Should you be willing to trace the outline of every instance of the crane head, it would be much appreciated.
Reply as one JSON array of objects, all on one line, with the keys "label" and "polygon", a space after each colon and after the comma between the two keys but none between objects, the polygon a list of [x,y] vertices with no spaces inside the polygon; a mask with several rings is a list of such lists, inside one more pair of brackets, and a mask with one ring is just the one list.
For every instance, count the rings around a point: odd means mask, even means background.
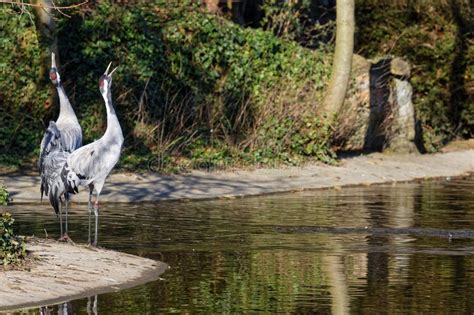
[{"label": "crane head", "polygon": [[105,94],[109,92],[112,84],[112,75],[118,67],[114,68],[109,74],[109,70],[112,63],[110,62],[106,70],[99,80],[99,87],[102,94]]},{"label": "crane head", "polygon": [[55,55],[53,52],[51,55],[52,60],[51,64],[51,68],[49,72],[49,77],[52,82],[54,86],[58,87],[61,84],[60,77],[59,73],[56,66]]}]

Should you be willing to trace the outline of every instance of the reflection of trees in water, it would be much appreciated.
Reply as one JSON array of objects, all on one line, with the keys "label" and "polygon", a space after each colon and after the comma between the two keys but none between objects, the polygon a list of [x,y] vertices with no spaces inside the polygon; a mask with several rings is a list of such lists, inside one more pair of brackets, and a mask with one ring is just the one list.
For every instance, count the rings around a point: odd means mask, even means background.
[{"label": "reflection of trees in water", "polygon": [[[445,238],[403,235],[368,237],[368,260],[366,293],[354,303],[356,309],[377,311],[383,309],[389,312],[403,312],[403,310],[419,311],[440,310],[472,310],[474,305],[471,298],[474,292],[469,285],[473,280],[473,273],[466,273],[474,264],[473,256],[453,256],[416,253],[416,249],[439,248],[448,248],[457,245]],[[400,185],[392,188],[378,188],[386,191],[370,207],[372,208],[371,223],[393,227],[416,227],[454,229],[459,228],[470,229],[474,227],[464,211],[474,202],[472,194],[453,183],[444,184],[439,182]],[[411,248],[415,254],[396,253],[402,248]],[[456,205],[464,209],[461,216],[452,211]],[[381,245],[389,247],[380,252]],[[454,217],[458,217],[457,222],[450,221]],[[379,213],[375,208],[386,209]],[[458,203],[452,201],[463,200]]]},{"label": "reflection of trees in water", "polygon": [[[414,254],[411,259],[411,263],[407,269],[410,284],[404,287],[399,294],[407,297],[401,302],[406,302],[409,296],[411,303],[417,306],[419,310],[451,309],[456,310],[464,310],[468,313],[472,313],[474,309],[474,290],[472,286],[474,279],[474,272],[466,273],[466,270],[474,270],[474,257],[465,255],[455,256]],[[474,229],[474,216],[471,210],[474,203],[474,196],[472,192],[472,182],[461,183],[456,181],[428,182],[418,187],[418,192],[415,196],[415,209],[414,226],[454,229]],[[435,248],[457,248],[467,246],[472,247],[472,240],[449,240],[437,238],[423,238],[416,241],[415,244],[419,242],[423,245]]]},{"label": "reflection of trees in water", "polygon": [[350,300],[348,292],[348,282],[347,282],[345,266],[342,256],[331,255],[323,256],[324,266],[325,266],[324,270],[327,275],[329,285],[331,294],[332,306],[331,310],[333,314],[348,314],[350,309]]},{"label": "reflection of trees in water", "polygon": [[372,312],[408,312],[442,310],[457,313],[468,313],[474,311],[474,302],[470,297],[474,296],[474,256],[449,256],[445,253],[425,254],[418,249],[455,249],[473,246],[472,240],[452,239],[418,235],[303,233],[279,233],[274,226],[371,227],[389,227],[396,228],[415,227],[474,230],[473,184],[464,186],[452,182],[354,188],[255,198],[192,203],[163,203],[153,207],[145,205],[127,208],[123,218],[107,218],[107,208],[103,228],[110,231],[107,241],[118,248],[164,261],[172,267],[163,276],[163,280],[133,289],[100,296],[100,303],[111,313],[156,313],[160,311],[186,311],[190,313],[236,313],[250,310],[289,313]]}]

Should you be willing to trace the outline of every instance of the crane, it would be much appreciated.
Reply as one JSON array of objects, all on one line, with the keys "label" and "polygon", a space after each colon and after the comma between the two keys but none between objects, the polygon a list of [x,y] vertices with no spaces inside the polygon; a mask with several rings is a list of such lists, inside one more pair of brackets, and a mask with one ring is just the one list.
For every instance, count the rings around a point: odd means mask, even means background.
[{"label": "crane", "polygon": [[[51,53],[51,68],[49,74],[49,78],[57,90],[59,98],[60,110],[56,122],[50,121],[49,125],[44,134],[40,147],[40,155],[38,163],[38,167],[41,179],[41,185],[40,190],[42,199],[44,194],[48,196],[50,189],[50,183],[54,182],[58,165],[54,164],[60,162],[64,157],[64,152],[70,153],[82,146],[82,130],[74,111],[62,85],[60,75],[56,65],[55,54]],[[62,211],[59,206],[60,200],[57,202],[49,196],[50,202],[60,219],[60,230],[61,238],[67,237],[68,229],[67,216],[68,218],[68,196],[65,196],[66,204],[66,211],[65,234],[63,234]],[[58,155],[57,152],[63,152]]]},{"label": "crane", "polygon": [[[105,102],[105,106],[107,111],[107,127],[103,136],[99,139],[76,150],[66,156],[66,160],[60,174],[61,178],[61,182],[53,186],[53,194],[58,201],[63,189],[68,193],[74,194],[79,192],[79,186],[88,187],[89,191],[88,213],[89,215],[89,232],[88,241],[91,245],[91,215],[93,210],[95,217],[95,230],[93,246],[97,246],[98,236],[99,197],[107,177],[118,161],[120,156],[124,138],[119,121],[112,103],[111,89],[112,83],[112,75],[117,68],[114,69],[109,73],[111,62],[99,81],[99,86],[101,94]],[[94,206],[92,208],[92,195],[95,189],[96,195]],[[65,158],[61,156],[56,156],[59,160]]]}]

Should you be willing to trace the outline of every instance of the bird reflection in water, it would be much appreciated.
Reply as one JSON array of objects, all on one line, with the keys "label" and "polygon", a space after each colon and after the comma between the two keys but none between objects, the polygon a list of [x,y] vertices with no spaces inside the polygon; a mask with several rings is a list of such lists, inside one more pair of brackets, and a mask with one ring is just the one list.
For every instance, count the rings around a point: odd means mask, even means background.
[{"label": "bird reflection in water", "polygon": [[88,315],[96,315],[98,314],[97,309],[97,295],[93,296],[95,297],[88,297],[87,306],[86,310]]},{"label": "bird reflection in water", "polygon": [[[88,315],[97,315],[98,313],[97,309],[98,299],[97,295],[93,296],[88,297],[87,302],[86,311]],[[60,315],[70,315],[75,314],[72,305],[70,301],[59,304],[57,306],[56,304],[57,310],[57,314]],[[43,306],[39,308],[39,314],[42,315],[48,315],[55,314],[54,309],[56,307],[47,306]]]}]

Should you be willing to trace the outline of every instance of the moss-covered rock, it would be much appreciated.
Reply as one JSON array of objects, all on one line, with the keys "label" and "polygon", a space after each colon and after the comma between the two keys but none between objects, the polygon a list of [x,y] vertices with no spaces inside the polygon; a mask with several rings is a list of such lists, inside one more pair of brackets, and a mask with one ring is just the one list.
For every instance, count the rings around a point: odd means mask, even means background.
[{"label": "moss-covered rock", "polygon": [[469,88],[474,80],[473,72],[474,56],[474,45],[472,45],[472,8],[467,1],[396,1],[392,3],[377,4],[376,2],[356,1],[357,28],[356,39],[356,51],[368,58],[384,56],[401,56],[413,66],[410,81],[413,86],[414,105],[422,127],[424,141],[427,151],[434,152],[454,137],[464,137],[469,138],[474,136],[474,90]]}]

